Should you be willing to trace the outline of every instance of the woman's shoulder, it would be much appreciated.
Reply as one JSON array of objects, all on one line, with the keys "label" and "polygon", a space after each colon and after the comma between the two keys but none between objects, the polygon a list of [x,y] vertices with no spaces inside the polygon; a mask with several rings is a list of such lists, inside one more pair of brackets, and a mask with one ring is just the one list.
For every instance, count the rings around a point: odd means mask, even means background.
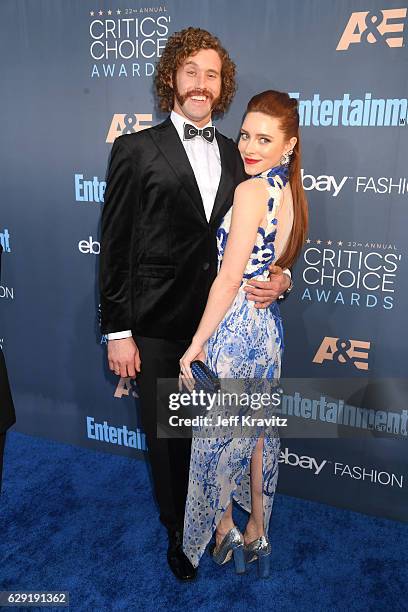
[{"label": "woman's shoulder", "polygon": [[267,186],[265,181],[257,177],[252,177],[240,183],[236,188],[235,192],[236,196],[240,197],[244,197],[250,195],[266,193],[265,186]]},{"label": "woman's shoulder", "polygon": [[239,184],[235,190],[233,206],[232,209],[247,216],[249,210],[254,218],[262,218],[264,214],[266,204],[269,196],[263,180],[259,180],[259,178],[251,178]]}]

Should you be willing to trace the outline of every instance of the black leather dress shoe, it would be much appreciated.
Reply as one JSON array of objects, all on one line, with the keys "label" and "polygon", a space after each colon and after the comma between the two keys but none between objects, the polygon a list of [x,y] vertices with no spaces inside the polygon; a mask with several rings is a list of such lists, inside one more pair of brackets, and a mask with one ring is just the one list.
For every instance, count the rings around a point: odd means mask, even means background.
[{"label": "black leather dress shoe", "polygon": [[173,574],[180,580],[187,581],[195,579],[197,574],[197,569],[193,567],[193,566],[182,550],[182,541],[183,537],[181,531],[169,531],[168,533],[169,539],[169,544],[167,554],[168,563]]}]

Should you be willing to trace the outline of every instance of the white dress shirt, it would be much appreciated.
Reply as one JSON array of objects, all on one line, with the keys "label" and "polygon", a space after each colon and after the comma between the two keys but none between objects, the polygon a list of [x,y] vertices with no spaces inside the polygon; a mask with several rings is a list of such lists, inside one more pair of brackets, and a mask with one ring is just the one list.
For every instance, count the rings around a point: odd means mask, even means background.
[{"label": "white dress shirt", "polygon": [[[176,129],[185,150],[196,179],[203,203],[207,220],[209,222],[221,176],[221,164],[219,148],[215,136],[211,143],[205,140],[201,135],[189,140],[183,140],[184,128],[184,124],[189,123],[195,125],[174,111],[171,112],[170,118]],[[204,126],[199,126],[203,129],[213,125],[211,121]]]}]

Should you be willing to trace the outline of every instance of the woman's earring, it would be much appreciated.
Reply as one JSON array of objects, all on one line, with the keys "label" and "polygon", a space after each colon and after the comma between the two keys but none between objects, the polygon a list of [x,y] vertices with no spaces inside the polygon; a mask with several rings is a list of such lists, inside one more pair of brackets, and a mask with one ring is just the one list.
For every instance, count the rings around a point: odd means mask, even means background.
[{"label": "woman's earring", "polygon": [[283,165],[288,166],[290,161],[290,157],[293,153],[293,149],[283,154],[280,160],[280,164]]}]

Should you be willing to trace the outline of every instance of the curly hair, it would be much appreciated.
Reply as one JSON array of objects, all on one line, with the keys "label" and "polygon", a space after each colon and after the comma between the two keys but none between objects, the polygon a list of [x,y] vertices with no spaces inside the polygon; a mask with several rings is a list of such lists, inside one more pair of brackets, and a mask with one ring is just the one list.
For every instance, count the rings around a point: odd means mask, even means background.
[{"label": "curly hair", "polygon": [[214,49],[220,57],[222,63],[221,78],[221,93],[216,105],[213,109],[213,115],[221,115],[227,110],[234,96],[236,89],[236,68],[228,53],[222,46],[219,39],[204,29],[189,27],[173,34],[168,40],[162,55],[156,67],[156,73],[154,81],[160,110],[164,112],[170,112],[174,104],[174,92],[170,84],[175,78],[177,70],[183,63],[187,57],[194,55],[203,49]]}]

